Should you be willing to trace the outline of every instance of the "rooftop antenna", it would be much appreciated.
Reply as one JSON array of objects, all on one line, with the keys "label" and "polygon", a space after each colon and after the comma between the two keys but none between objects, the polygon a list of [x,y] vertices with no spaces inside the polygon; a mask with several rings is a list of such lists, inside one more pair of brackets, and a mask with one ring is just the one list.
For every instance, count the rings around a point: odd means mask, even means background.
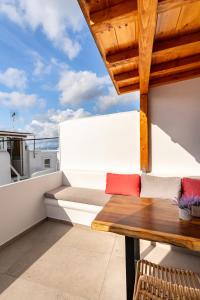
[{"label": "rooftop antenna", "polygon": [[11,111],[10,114],[11,122],[11,126],[14,131],[15,128],[15,123],[17,116],[17,112],[15,111]]}]

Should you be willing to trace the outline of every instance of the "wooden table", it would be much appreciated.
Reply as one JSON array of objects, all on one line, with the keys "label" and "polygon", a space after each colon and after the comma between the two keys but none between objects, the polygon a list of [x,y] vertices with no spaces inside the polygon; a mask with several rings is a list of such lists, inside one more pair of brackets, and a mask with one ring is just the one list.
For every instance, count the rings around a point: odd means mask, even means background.
[{"label": "wooden table", "polygon": [[92,223],[92,229],[120,234],[125,236],[126,262],[126,278],[127,300],[132,300],[134,287],[135,271],[135,262],[140,258],[139,239],[143,239],[147,240],[167,243],[182,247],[188,248],[195,251],[200,251],[200,219],[195,218],[191,221],[188,222],[180,221],[178,217],[178,208],[171,200],[167,200],[150,198],[140,198],[125,196],[113,196],[97,216]]}]

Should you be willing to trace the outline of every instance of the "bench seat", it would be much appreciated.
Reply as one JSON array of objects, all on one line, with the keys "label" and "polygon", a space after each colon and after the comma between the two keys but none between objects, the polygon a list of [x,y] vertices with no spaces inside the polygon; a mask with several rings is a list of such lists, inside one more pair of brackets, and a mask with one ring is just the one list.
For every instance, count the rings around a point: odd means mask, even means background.
[{"label": "bench seat", "polygon": [[86,188],[78,187],[65,186],[61,186],[57,188],[47,192],[44,194],[45,198],[45,204],[48,217],[61,220],[68,221],[74,223],[86,225],[90,226],[92,221],[101,210],[104,205],[108,202],[111,196],[107,194],[102,190]]},{"label": "bench seat", "polygon": [[91,205],[104,206],[110,198],[110,195],[106,194],[104,191],[96,189],[84,188],[78,187],[74,187],[62,186],[45,193],[45,197],[48,198],[57,200],[61,200],[74,202],[87,204]]}]

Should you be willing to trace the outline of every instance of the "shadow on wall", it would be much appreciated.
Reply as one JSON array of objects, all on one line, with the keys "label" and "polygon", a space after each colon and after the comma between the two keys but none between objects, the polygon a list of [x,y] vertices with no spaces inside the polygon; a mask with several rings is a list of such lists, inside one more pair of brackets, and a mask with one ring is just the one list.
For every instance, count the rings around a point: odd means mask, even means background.
[{"label": "shadow on wall", "polygon": [[[155,139],[153,135],[155,130],[154,125],[156,125],[170,137],[173,143],[177,143],[193,156],[196,161],[200,164],[200,78],[197,79],[189,80],[152,89],[150,93],[150,119],[152,124],[151,133],[154,142]],[[168,156],[167,150],[165,148],[167,154]]]}]

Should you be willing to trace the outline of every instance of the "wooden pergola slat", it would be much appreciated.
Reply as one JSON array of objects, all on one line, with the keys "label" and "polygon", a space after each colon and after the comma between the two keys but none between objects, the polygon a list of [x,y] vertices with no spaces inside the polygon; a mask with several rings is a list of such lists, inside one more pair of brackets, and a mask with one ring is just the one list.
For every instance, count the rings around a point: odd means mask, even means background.
[{"label": "wooden pergola slat", "polygon": [[125,72],[117,74],[114,75],[114,80],[117,81],[122,81],[127,80],[131,78],[133,79],[138,78],[138,82],[139,80],[139,74],[138,69],[136,69],[134,70]]},{"label": "wooden pergola slat", "polygon": [[[174,74],[179,72],[180,71],[185,71],[199,67],[200,67],[200,54],[196,55],[195,55],[188,57],[182,58],[180,59],[162,63],[153,65],[151,66],[150,77],[151,78],[157,78],[160,76]],[[114,80],[118,82],[123,82],[131,79],[139,82],[139,74],[137,69],[134,70],[125,72],[114,75]]]},{"label": "wooden pergola slat", "polygon": [[196,55],[195,55],[188,57],[182,58],[180,59],[162,63],[156,65],[152,65],[151,70],[150,78],[153,78],[165,75],[170,75],[170,73],[172,74],[184,71],[186,71],[189,69],[193,69],[197,67],[200,67],[200,54]]},{"label": "wooden pergola slat", "polygon": [[138,83],[132,84],[122,87],[119,88],[120,95],[121,94],[130,93],[134,91],[138,91],[139,89],[139,81]]},{"label": "wooden pergola slat", "polygon": [[[185,80],[193,78],[200,77],[200,67],[198,64],[198,66],[189,70],[182,71],[181,73],[179,72],[173,74],[167,75],[160,77],[150,79],[150,85],[153,87],[169,84],[176,82]],[[132,84],[119,88],[119,90],[120,94],[129,93],[139,90],[139,81],[138,83]]]},{"label": "wooden pergola slat", "polygon": [[138,59],[138,57],[139,53],[138,48],[130,48],[132,49],[128,49],[122,50],[118,52],[111,54],[107,54],[106,57],[106,61],[110,64],[118,64],[125,61],[129,60],[133,60],[134,58]]},{"label": "wooden pergola slat", "polygon": [[153,79],[150,79],[150,82],[151,86],[157,86],[165,84],[169,84],[172,83],[189,79],[199,77],[200,75],[200,67],[198,67],[196,68],[191,70],[180,72],[182,73],[177,73],[166,76]]}]

